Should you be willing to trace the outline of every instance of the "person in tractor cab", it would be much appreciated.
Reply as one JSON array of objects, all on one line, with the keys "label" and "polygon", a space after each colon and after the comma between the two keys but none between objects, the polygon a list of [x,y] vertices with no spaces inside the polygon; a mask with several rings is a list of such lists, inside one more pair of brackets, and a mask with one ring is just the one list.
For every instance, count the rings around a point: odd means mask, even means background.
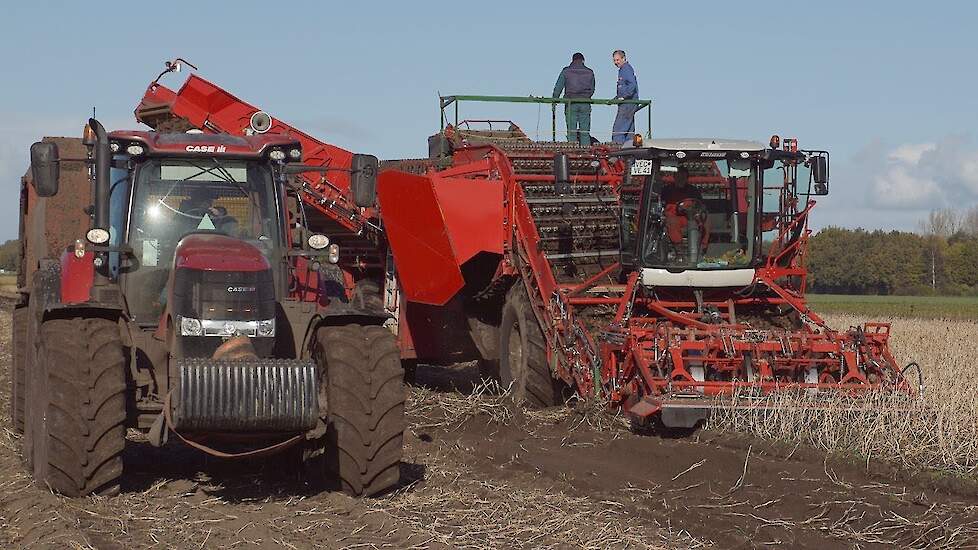
[{"label": "person in tractor cab", "polygon": [[[573,54],[571,64],[563,68],[558,78],[553,91],[553,98],[560,98],[562,93],[565,98],[591,99],[595,90],[595,79],[593,71],[584,64],[585,60],[583,53],[578,52]],[[587,103],[573,103],[565,105],[567,136],[568,142],[575,142],[585,147],[591,144],[590,130],[591,112],[591,105]]]},{"label": "person in tractor cab", "polygon": [[677,246],[681,244],[684,236],[688,231],[689,218],[691,214],[700,228],[701,236],[700,243],[701,249],[704,251],[709,241],[710,232],[707,214],[700,191],[688,183],[688,168],[679,166],[671,184],[666,185],[661,194],[664,209],[666,230],[668,236],[673,245]]},{"label": "person in tractor cab", "polygon": [[238,223],[236,219],[228,215],[226,208],[214,205],[215,195],[211,190],[204,188],[192,188],[188,194],[188,198],[183,200],[178,207],[184,234],[198,230],[213,230],[234,236],[237,231]]}]

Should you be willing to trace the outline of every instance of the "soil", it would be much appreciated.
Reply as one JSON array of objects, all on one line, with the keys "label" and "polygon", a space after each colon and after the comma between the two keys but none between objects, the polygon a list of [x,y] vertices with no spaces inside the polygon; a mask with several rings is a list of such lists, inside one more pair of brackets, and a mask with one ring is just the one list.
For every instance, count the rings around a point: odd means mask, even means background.
[{"label": "soil", "polygon": [[[215,460],[172,442],[162,450],[151,447],[140,434],[130,432],[121,494],[110,498],[66,499],[33,482],[19,457],[20,439],[5,416],[0,421],[0,548],[506,548],[510,547],[665,548],[978,547],[978,492],[973,482],[936,476],[912,476],[889,466],[754,439],[702,430],[685,439],[629,434],[621,420],[580,406],[524,412],[476,384],[477,366],[461,365],[449,368],[420,366],[408,402],[409,427],[399,489],[378,498],[356,500],[339,493],[315,492],[298,480],[296,459],[289,455],[237,462]],[[0,313],[0,410],[9,411],[10,311]]]}]

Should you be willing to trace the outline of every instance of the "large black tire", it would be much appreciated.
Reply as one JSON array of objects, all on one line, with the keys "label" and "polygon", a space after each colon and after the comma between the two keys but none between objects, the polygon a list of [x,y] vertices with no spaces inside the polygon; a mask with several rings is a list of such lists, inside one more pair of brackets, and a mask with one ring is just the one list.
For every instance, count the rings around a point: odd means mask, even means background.
[{"label": "large black tire", "polygon": [[12,425],[15,431],[20,434],[24,433],[25,403],[25,375],[27,367],[28,356],[27,341],[29,321],[28,309],[24,307],[14,310],[12,317],[12,343],[13,349],[10,373],[11,381],[11,390],[10,413]]},{"label": "large black tire", "polygon": [[319,328],[316,335],[315,357],[320,369],[321,380],[326,384],[326,435],[323,442],[325,459],[322,469],[325,479],[351,496],[372,496],[395,487],[399,482],[404,433],[406,426],[404,411],[406,395],[398,345],[392,333],[383,327],[375,326],[345,325]]},{"label": "large black tire", "polygon": [[499,378],[503,388],[509,388],[514,400],[531,408],[546,408],[562,403],[564,384],[553,378],[547,360],[546,341],[531,307],[524,285],[518,282],[508,293],[503,309],[500,331],[499,354]]},{"label": "large black tire", "polygon": [[35,397],[38,401],[31,407],[32,413],[45,415],[36,424],[33,436],[33,466],[35,479],[62,494],[74,497],[95,494],[109,495],[118,493],[123,469],[122,454],[125,446],[126,424],[126,363],[117,323],[100,318],[74,318],[45,321],[40,328]]}]

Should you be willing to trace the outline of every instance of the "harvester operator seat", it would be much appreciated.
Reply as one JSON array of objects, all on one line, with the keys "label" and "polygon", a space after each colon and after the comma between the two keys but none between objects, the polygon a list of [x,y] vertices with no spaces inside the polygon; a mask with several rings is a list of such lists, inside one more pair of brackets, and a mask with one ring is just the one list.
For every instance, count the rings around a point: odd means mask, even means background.
[{"label": "harvester operator seat", "polygon": [[707,209],[699,190],[687,183],[688,171],[682,166],[676,174],[672,183],[665,186],[661,193],[664,209],[666,232],[673,245],[677,247],[682,246],[683,238],[689,233],[690,223],[694,223],[699,230],[701,250],[706,248],[710,237],[710,226]]}]

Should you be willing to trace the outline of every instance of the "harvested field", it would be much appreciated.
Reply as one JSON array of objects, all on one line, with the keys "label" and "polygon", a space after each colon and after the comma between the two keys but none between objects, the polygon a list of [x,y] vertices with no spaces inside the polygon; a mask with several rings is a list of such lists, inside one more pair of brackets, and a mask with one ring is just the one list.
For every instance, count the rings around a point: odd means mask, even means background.
[{"label": "harvested field", "polygon": [[[19,440],[3,415],[0,445],[0,546],[6,548],[504,548],[508,547],[667,548],[785,546],[795,548],[858,547],[962,548],[978,546],[978,491],[968,472],[969,459],[957,460],[964,477],[935,476],[925,466],[938,464],[922,458],[906,462],[916,474],[887,462],[858,458],[854,450],[828,455],[815,445],[779,442],[724,430],[703,430],[687,440],[630,435],[621,420],[587,407],[528,412],[513,409],[504,399],[473,386],[475,367],[461,366],[449,370],[421,367],[409,404],[410,427],[400,489],[381,498],[357,501],[335,493],[311,493],[295,478],[292,461],[284,457],[233,463],[213,460],[175,445],[158,451],[134,435],[126,454],[127,473],[122,494],[113,498],[64,499],[34,484],[24,471],[18,455]],[[921,360],[928,373],[929,398],[948,400],[944,414],[949,427],[958,422],[957,442],[974,431],[973,381],[963,374],[975,357],[962,340],[975,330],[973,323],[913,324],[904,321],[894,327],[897,356]],[[0,312],[0,405],[7,411],[10,313]],[[951,445],[946,453],[969,452],[966,447]],[[847,320],[833,317],[833,325],[846,325]]]}]

